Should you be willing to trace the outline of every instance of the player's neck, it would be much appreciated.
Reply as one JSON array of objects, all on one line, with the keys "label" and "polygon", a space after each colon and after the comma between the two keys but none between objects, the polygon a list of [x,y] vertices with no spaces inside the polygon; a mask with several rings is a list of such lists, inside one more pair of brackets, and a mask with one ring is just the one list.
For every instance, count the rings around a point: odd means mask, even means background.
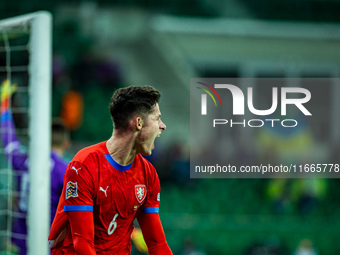
[{"label": "player's neck", "polygon": [[64,153],[64,150],[62,148],[54,146],[53,145],[51,149],[53,150],[54,154],[55,153],[60,157],[62,157]]},{"label": "player's neck", "polygon": [[134,148],[134,143],[133,134],[127,132],[118,134],[114,132],[110,139],[107,141],[106,146],[111,156],[118,164],[123,165],[127,165],[131,163],[134,159],[137,153],[135,149]]}]

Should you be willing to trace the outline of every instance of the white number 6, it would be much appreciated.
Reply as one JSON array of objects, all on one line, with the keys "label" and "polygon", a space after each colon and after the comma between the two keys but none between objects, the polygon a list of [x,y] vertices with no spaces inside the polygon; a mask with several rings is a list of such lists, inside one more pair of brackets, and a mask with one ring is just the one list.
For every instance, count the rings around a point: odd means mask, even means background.
[{"label": "white number 6", "polygon": [[119,215],[118,212],[114,217],[109,226],[108,231],[108,235],[111,235],[115,230],[117,226],[117,222],[115,221],[116,219]]}]

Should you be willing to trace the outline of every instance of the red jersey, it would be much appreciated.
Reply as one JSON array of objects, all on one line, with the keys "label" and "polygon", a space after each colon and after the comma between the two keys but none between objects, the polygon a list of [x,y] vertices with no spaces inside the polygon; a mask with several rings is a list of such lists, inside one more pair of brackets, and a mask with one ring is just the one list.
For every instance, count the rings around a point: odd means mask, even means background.
[{"label": "red jersey", "polygon": [[136,217],[141,213],[158,213],[159,209],[160,191],[160,184],[158,176],[154,167],[144,158],[138,153],[133,162],[126,166],[120,165],[113,160],[106,147],[106,141],[80,150],[67,167],[64,178],[64,185],[63,192],[60,199],[56,216],[53,222],[49,238],[53,254],[76,254],[73,247],[72,237],[66,211],[93,211],[95,233],[94,242],[97,254],[130,254],[131,250],[131,234],[134,227],[133,222]]}]

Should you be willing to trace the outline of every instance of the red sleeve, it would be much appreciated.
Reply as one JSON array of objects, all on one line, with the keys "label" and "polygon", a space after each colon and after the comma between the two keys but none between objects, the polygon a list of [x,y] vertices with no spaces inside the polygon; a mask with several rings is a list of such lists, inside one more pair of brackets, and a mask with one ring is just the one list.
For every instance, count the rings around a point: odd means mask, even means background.
[{"label": "red sleeve", "polygon": [[93,206],[93,197],[95,196],[94,191],[95,187],[93,177],[91,173],[88,169],[89,166],[83,164],[77,161],[72,161],[68,166],[65,172],[64,181],[65,197],[64,210],[69,211],[82,210],[80,209],[73,209],[78,207],[83,208],[88,208]]},{"label": "red sleeve", "polygon": [[94,191],[95,187],[92,173],[87,169],[92,167],[88,164],[86,165],[77,161],[72,161],[67,168],[64,179],[65,198],[64,207],[64,212],[66,212],[71,229],[72,239],[75,251],[81,255],[96,255],[94,243],[94,232],[93,205],[93,198],[95,195]]},{"label": "red sleeve", "polygon": [[166,241],[164,231],[158,213],[141,213],[137,218],[143,234],[143,236],[148,247],[149,254],[152,255],[172,255],[172,252],[169,247]]},{"label": "red sleeve", "polygon": [[78,255],[95,255],[96,253],[94,245],[94,228],[93,213],[89,211],[68,211],[67,214],[70,223],[73,242],[74,248]]},{"label": "red sleeve", "polygon": [[161,190],[160,186],[160,182],[156,171],[153,165],[149,174],[149,183],[148,187],[149,191],[148,192],[146,201],[143,206],[142,213],[157,213],[159,212],[160,198],[160,190]]},{"label": "red sleeve", "polygon": [[[49,237],[49,242],[50,248],[54,251],[53,255],[63,245],[63,241],[65,237],[68,221],[73,228],[77,230],[76,234],[72,233],[75,238],[73,241],[77,241],[78,234],[82,235],[83,228],[77,228],[77,226],[89,221],[86,219],[80,221],[81,218],[90,215],[93,222],[92,215],[93,208],[94,184],[93,177],[85,165],[77,161],[72,161],[67,167],[64,178],[64,187],[59,202],[56,215],[53,221]],[[71,216],[81,214],[79,218]],[[86,234],[88,230],[85,230],[85,236],[89,236]],[[79,243],[82,243],[81,238]]]}]

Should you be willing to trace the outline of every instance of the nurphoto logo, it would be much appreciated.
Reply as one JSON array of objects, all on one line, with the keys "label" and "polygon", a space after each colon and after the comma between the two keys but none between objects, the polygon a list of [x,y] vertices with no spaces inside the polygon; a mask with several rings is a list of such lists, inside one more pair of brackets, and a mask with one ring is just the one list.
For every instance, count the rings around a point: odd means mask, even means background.
[{"label": "nurphoto logo", "polygon": [[[242,90],[238,86],[230,84],[215,84],[212,86],[202,82],[196,82],[199,84],[203,85],[203,88],[196,87],[204,92],[201,95],[201,116],[207,115],[208,110],[207,95],[211,98],[217,107],[217,98],[221,107],[230,107],[231,102],[222,103],[221,95],[228,92],[232,97],[232,116],[240,115],[239,116],[245,115],[245,98],[247,102],[246,106],[250,113],[259,116],[268,116],[273,114],[280,105],[280,116],[287,116],[287,106],[292,105],[301,112],[304,116],[312,116],[311,112],[306,108],[305,104],[311,100],[311,94],[308,89],[299,87],[280,87],[280,98],[279,95],[279,91],[278,87],[271,87],[271,95],[272,95],[270,108],[266,109],[257,109],[254,105],[254,93],[252,87],[247,87],[247,92],[246,97]],[[232,119],[213,119],[213,127],[220,125],[224,125],[228,124],[232,127],[237,125],[253,127],[262,127],[267,121],[273,128],[277,122],[280,122],[283,127],[294,127],[298,125],[297,119],[288,119],[266,118],[263,117],[255,119],[245,119],[237,122]],[[294,95],[299,98],[291,98],[290,95]]]}]

